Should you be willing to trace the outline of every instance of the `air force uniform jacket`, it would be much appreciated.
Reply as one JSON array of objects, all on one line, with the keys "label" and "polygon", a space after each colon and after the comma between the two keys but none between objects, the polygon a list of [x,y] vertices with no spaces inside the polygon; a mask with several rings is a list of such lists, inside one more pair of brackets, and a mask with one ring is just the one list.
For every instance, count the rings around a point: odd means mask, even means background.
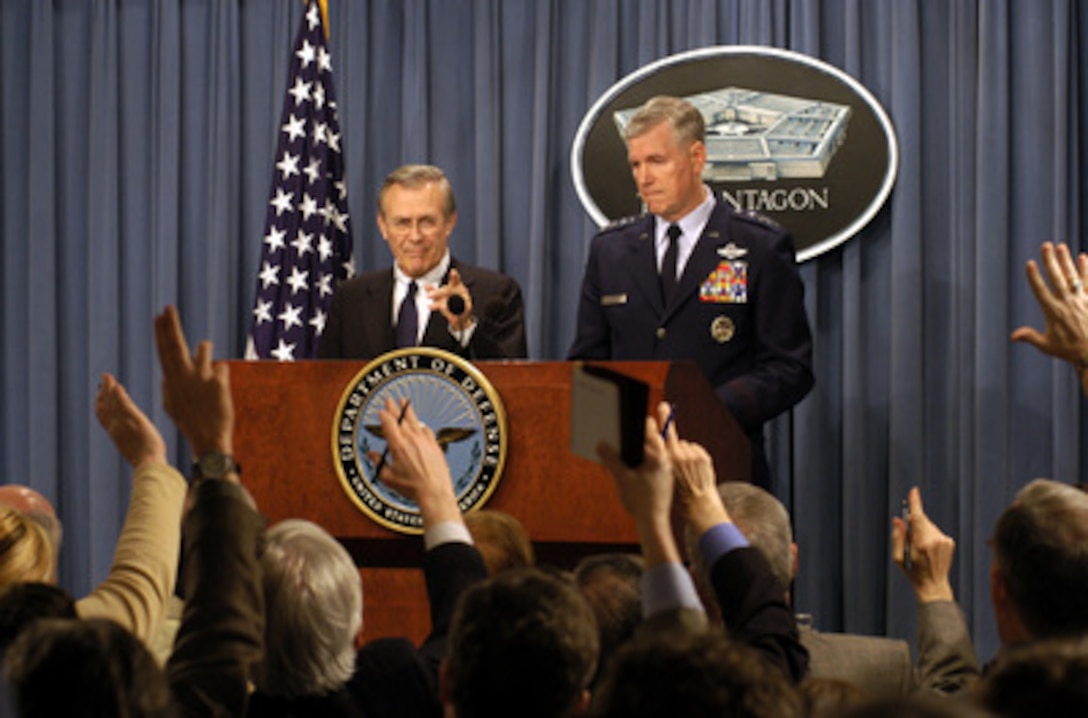
[{"label": "air force uniform jacket", "polygon": [[762,424],[800,401],[813,386],[811,334],[803,302],[803,286],[798,272],[792,235],[761,215],[736,212],[719,198],[667,305],[662,298],[654,246],[654,216],[649,214],[614,223],[593,237],[582,287],[577,320],[577,334],[569,352],[569,359],[628,360],[690,360],[695,362],[752,441],[753,481],[767,486],[769,479],[762,443]]}]

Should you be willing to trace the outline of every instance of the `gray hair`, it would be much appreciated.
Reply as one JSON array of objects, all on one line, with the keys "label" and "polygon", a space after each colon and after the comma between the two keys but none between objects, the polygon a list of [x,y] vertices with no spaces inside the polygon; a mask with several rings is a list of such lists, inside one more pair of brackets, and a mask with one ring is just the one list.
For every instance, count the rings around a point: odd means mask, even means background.
[{"label": "gray hair", "polygon": [[[718,489],[728,511],[738,530],[746,537],[750,544],[762,553],[768,562],[773,573],[785,589],[789,587],[793,574],[793,556],[792,551],[793,537],[789,514],[775,496],[763,489],[750,483],[730,481],[719,484]],[[710,586],[708,571],[697,548],[698,537],[694,536],[689,528],[687,532],[688,549],[697,578],[706,586]]]},{"label": "gray hair", "polygon": [[1088,614],[1083,607],[1084,596],[1088,594],[1088,494],[1072,486],[1047,479],[1038,479],[1025,486],[997,521],[992,540],[994,558],[1021,619],[1034,637],[1039,638],[1077,634],[1088,631]]},{"label": "gray hair", "polygon": [[457,209],[455,196],[451,184],[442,169],[434,165],[414,164],[408,164],[400,167],[389,174],[384,181],[378,195],[377,209],[381,216],[385,217],[384,204],[384,199],[387,192],[394,185],[410,189],[417,189],[429,184],[437,184],[444,197],[444,213],[447,218],[455,214]]},{"label": "gray hair", "polygon": [[266,652],[256,674],[257,687],[266,694],[290,698],[332,692],[347,683],[354,671],[356,657],[354,639],[362,624],[363,599],[361,579],[353,560],[344,547],[319,525],[304,520],[292,519],[279,522],[267,532],[267,544],[261,560],[266,608]]},{"label": "gray hair", "polygon": [[672,129],[674,138],[678,144],[686,144],[697,141],[703,142],[705,138],[705,121],[699,110],[686,100],[669,96],[656,96],[647,101],[631,118],[624,130],[625,141],[643,135],[664,122],[668,122]]}]

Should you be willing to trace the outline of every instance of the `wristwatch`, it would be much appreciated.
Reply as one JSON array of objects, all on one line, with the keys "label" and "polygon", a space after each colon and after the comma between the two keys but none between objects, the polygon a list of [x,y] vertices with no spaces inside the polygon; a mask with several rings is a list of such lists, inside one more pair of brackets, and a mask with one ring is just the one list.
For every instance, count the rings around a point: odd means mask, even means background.
[{"label": "wristwatch", "polygon": [[241,474],[241,466],[237,463],[232,455],[219,452],[212,452],[202,456],[193,463],[192,470],[193,477],[197,479],[223,479],[230,473]]}]

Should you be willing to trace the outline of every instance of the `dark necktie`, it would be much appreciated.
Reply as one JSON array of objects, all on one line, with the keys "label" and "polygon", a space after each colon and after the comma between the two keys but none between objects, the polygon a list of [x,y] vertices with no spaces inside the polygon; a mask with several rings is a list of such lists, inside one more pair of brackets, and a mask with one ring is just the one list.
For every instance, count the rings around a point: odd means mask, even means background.
[{"label": "dark necktie", "polygon": [[679,244],[678,240],[682,233],[681,228],[676,224],[671,224],[667,230],[669,241],[664,257],[661,270],[661,282],[663,297],[666,304],[670,301],[675,290],[677,282],[677,264]]},{"label": "dark necktie", "polygon": [[399,308],[396,330],[397,348],[413,347],[417,345],[418,319],[415,298],[417,286],[413,280],[409,285],[405,296]]}]

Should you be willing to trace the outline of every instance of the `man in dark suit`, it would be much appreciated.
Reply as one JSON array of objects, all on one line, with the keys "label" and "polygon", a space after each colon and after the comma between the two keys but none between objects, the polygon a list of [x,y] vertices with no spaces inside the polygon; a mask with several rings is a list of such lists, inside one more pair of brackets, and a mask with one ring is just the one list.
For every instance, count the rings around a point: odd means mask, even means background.
[{"label": "man in dark suit", "polygon": [[499,273],[458,262],[449,252],[448,239],[457,221],[456,202],[451,185],[441,169],[427,165],[404,165],[388,175],[378,195],[378,226],[394,257],[394,267],[362,274],[341,284],[336,291],[319,346],[319,358],[372,358],[394,349],[420,345],[441,348],[470,360],[525,358],[527,353],[521,292],[516,280]]},{"label": "man in dark suit", "polygon": [[815,383],[811,369],[811,335],[803,303],[803,286],[797,270],[792,236],[762,215],[736,212],[700,181],[706,157],[704,120],[698,110],[682,99],[657,96],[640,109],[625,127],[629,163],[648,214],[619,221],[601,231],[592,241],[580,298],[576,336],[569,352],[569,359],[654,360],[693,360],[752,441],[752,482],[768,486],[770,475],[763,449],[762,424],[800,401]]}]

